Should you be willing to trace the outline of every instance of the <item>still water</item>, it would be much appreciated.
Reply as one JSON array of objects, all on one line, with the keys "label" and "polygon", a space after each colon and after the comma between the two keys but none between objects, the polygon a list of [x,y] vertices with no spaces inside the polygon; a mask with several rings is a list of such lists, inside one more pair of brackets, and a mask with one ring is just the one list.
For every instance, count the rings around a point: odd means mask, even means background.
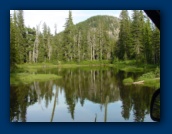
[{"label": "still water", "polygon": [[137,85],[123,85],[122,80],[127,77],[132,77],[135,79],[142,74],[136,73],[127,73],[114,68],[100,68],[94,67],[92,68],[77,68],[71,69],[67,68],[50,69],[38,70],[37,73],[51,73],[56,74],[62,76],[62,78],[57,80],[51,80],[43,82],[36,81],[30,84],[26,85],[22,84],[17,86],[10,86],[10,121],[13,122],[152,122],[152,119],[150,117],[150,101],[153,93],[156,89]]}]

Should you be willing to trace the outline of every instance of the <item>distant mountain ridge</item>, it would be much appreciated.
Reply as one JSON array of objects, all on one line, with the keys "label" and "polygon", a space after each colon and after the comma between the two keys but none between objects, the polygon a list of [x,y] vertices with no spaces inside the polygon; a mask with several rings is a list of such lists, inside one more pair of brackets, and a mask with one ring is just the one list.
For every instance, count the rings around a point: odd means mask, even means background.
[{"label": "distant mountain ridge", "polygon": [[82,26],[86,28],[86,27],[90,29],[90,28],[95,29],[93,28],[97,29],[99,24],[102,24],[103,25],[105,30],[109,33],[110,36],[116,39],[118,38],[119,31],[120,27],[120,22],[119,18],[113,16],[103,15],[97,15],[99,16],[94,16],[90,18],[89,18],[86,20],[75,25],[77,27],[82,27]]},{"label": "distant mountain ridge", "polygon": [[[73,26],[77,29],[87,30],[85,31],[90,30],[96,30],[94,31],[98,30],[100,25],[103,27],[103,31],[104,30],[108,33],[110,37],[116,40],[118,39],[118,35],[120,30],[120,22],[119,18],[113,16],[103,15],[99,15],[91,17],[84,21],[78,23]],[[63,33],[62,31],[61,33]]]}]

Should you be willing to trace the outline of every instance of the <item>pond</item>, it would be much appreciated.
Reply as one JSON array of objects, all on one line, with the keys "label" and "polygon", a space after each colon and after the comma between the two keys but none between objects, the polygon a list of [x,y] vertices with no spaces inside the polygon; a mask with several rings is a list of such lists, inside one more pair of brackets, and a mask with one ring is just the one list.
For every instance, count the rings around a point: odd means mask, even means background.
[{"label": "pond", "polygon": [[81,68],[62,68],[46,69],[38,70],[37,72],[45,73],[49,73],[56,74],[62,76],[61,79],[45,81],[45,82],[34,81],[33,83],[29,84],[21,84],[16,86],[10,85],[10,121],[13,122],[152,122],[152,119],[150,117],[150,101],[155,88],[138,85],[123,85],[122,81],[124,78],[131,77],[135,79],[142,74],[140,73],[127,73],[118,69],[110,67],[83,67]]}]

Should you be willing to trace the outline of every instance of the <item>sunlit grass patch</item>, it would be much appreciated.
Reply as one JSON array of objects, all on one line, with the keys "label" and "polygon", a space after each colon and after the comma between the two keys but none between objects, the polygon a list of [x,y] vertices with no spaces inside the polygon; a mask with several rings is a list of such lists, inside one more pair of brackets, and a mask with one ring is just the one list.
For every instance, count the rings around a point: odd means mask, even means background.
[{"label": "sunlit grass patch", "polygon": [[155,74],[153,72],[150,72],[146,73],[141,76],[140,76],[138,80],[142,80],[153,79],[155,78]]},{"label": "sunlit grass patch", "polygon": [[112,65],[109,63],[111,62],[107,60],[97,61],[99,60],[95,60],[91,61],[87,61],[73,62],[75,61],[69,62],[65,62],[49,63],[29,63],[21,64],[17,65],[18,69],[16,70],[18,73],[18,70],[22,70],[22,72],[35,72],[37,68],[38,69],[51,68],[71,68],[80,67],[84,66],[82,67],[89,66],[108,66]]},{"label": "sunlit grass patch", "polygon": [[117,68],[118,68],[123,71],[128,72],[142,72],[155,71],[155,69],[156,69],[158,73],[158,70],[157,65],[146,64],[142,63],[138,63],[134,60],[128,60],[124,61],[119,61],[113,62],[113,65]]},{"label": "sunlit grass patch", "polygon": [[152,87],[159,88],[160,86],[160,79],[158,78],[154,78],[156,79],[146,79],[144,82],[144,86]]},{"label": "sunlit grass patch", "polygon": [[153,72],[149,72],[144,74],[138,78],[138,81],[144,81],[144,86],[154,87],[159,88],[160,86],[160,77],[156,77],[161,75],[158,75]]},{"label": "sunlit grass patch", "polygon": [[31,63],[33,64],[29,63],[24,63],[26,64],[22,64],[16,65],[20,68],[31,69],[44,68],[50,68],[57,67],[57,65],[50,63]]},{"label": "sunlit grass patch", "polygon": [[143,68],[139,68],[130,66],[126,67],[119,69],[126,72],[143,72],[145,70]]},{"label": "sunlit grass patch", "polygon": [[128,78],[127,78],[123,80],[123,84],[128,85],[128,84],[132,84],[133,83],[133,79],[130,77]]}]

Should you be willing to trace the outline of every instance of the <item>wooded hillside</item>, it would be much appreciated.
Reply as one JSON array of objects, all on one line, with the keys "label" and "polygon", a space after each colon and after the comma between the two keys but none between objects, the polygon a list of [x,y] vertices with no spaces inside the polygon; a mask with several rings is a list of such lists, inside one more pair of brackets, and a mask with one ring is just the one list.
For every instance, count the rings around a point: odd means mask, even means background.
[{"label": "wooded hillside", "polygon": [[[65,25],[64,23],[65,29],[62,33],[57,33],[57,27],[55,27],[55,33],[51,34],[49,26],[45,23],[43,23],[43,27],[40,27],[42,23],[37,24],[36,28],[30,28],[25,26],[24,21],[24,10],[16,10],[13,15],[10,16],[10,71],[16,68],[15,64],[29,63],[33,63],[52,62],[56,64],[63,62],[74,62],[98,60],[108,60],[112,63],[121,60],[131,60],[135,59],[137,63],[154,64],[160,64],[160,33],[158,29],[151,23],[150,19],[143,14],[143,11],[138,10],[134,10],[131,19],[129,16],[127,10],[122,10],[119,18],[103,15],[105,16],[94,16],[90,18],[83,22],[74,25],[73,22],[72,12],[70,11],[67,19]],[[41,29],[44,28],[41,33]]]}]

